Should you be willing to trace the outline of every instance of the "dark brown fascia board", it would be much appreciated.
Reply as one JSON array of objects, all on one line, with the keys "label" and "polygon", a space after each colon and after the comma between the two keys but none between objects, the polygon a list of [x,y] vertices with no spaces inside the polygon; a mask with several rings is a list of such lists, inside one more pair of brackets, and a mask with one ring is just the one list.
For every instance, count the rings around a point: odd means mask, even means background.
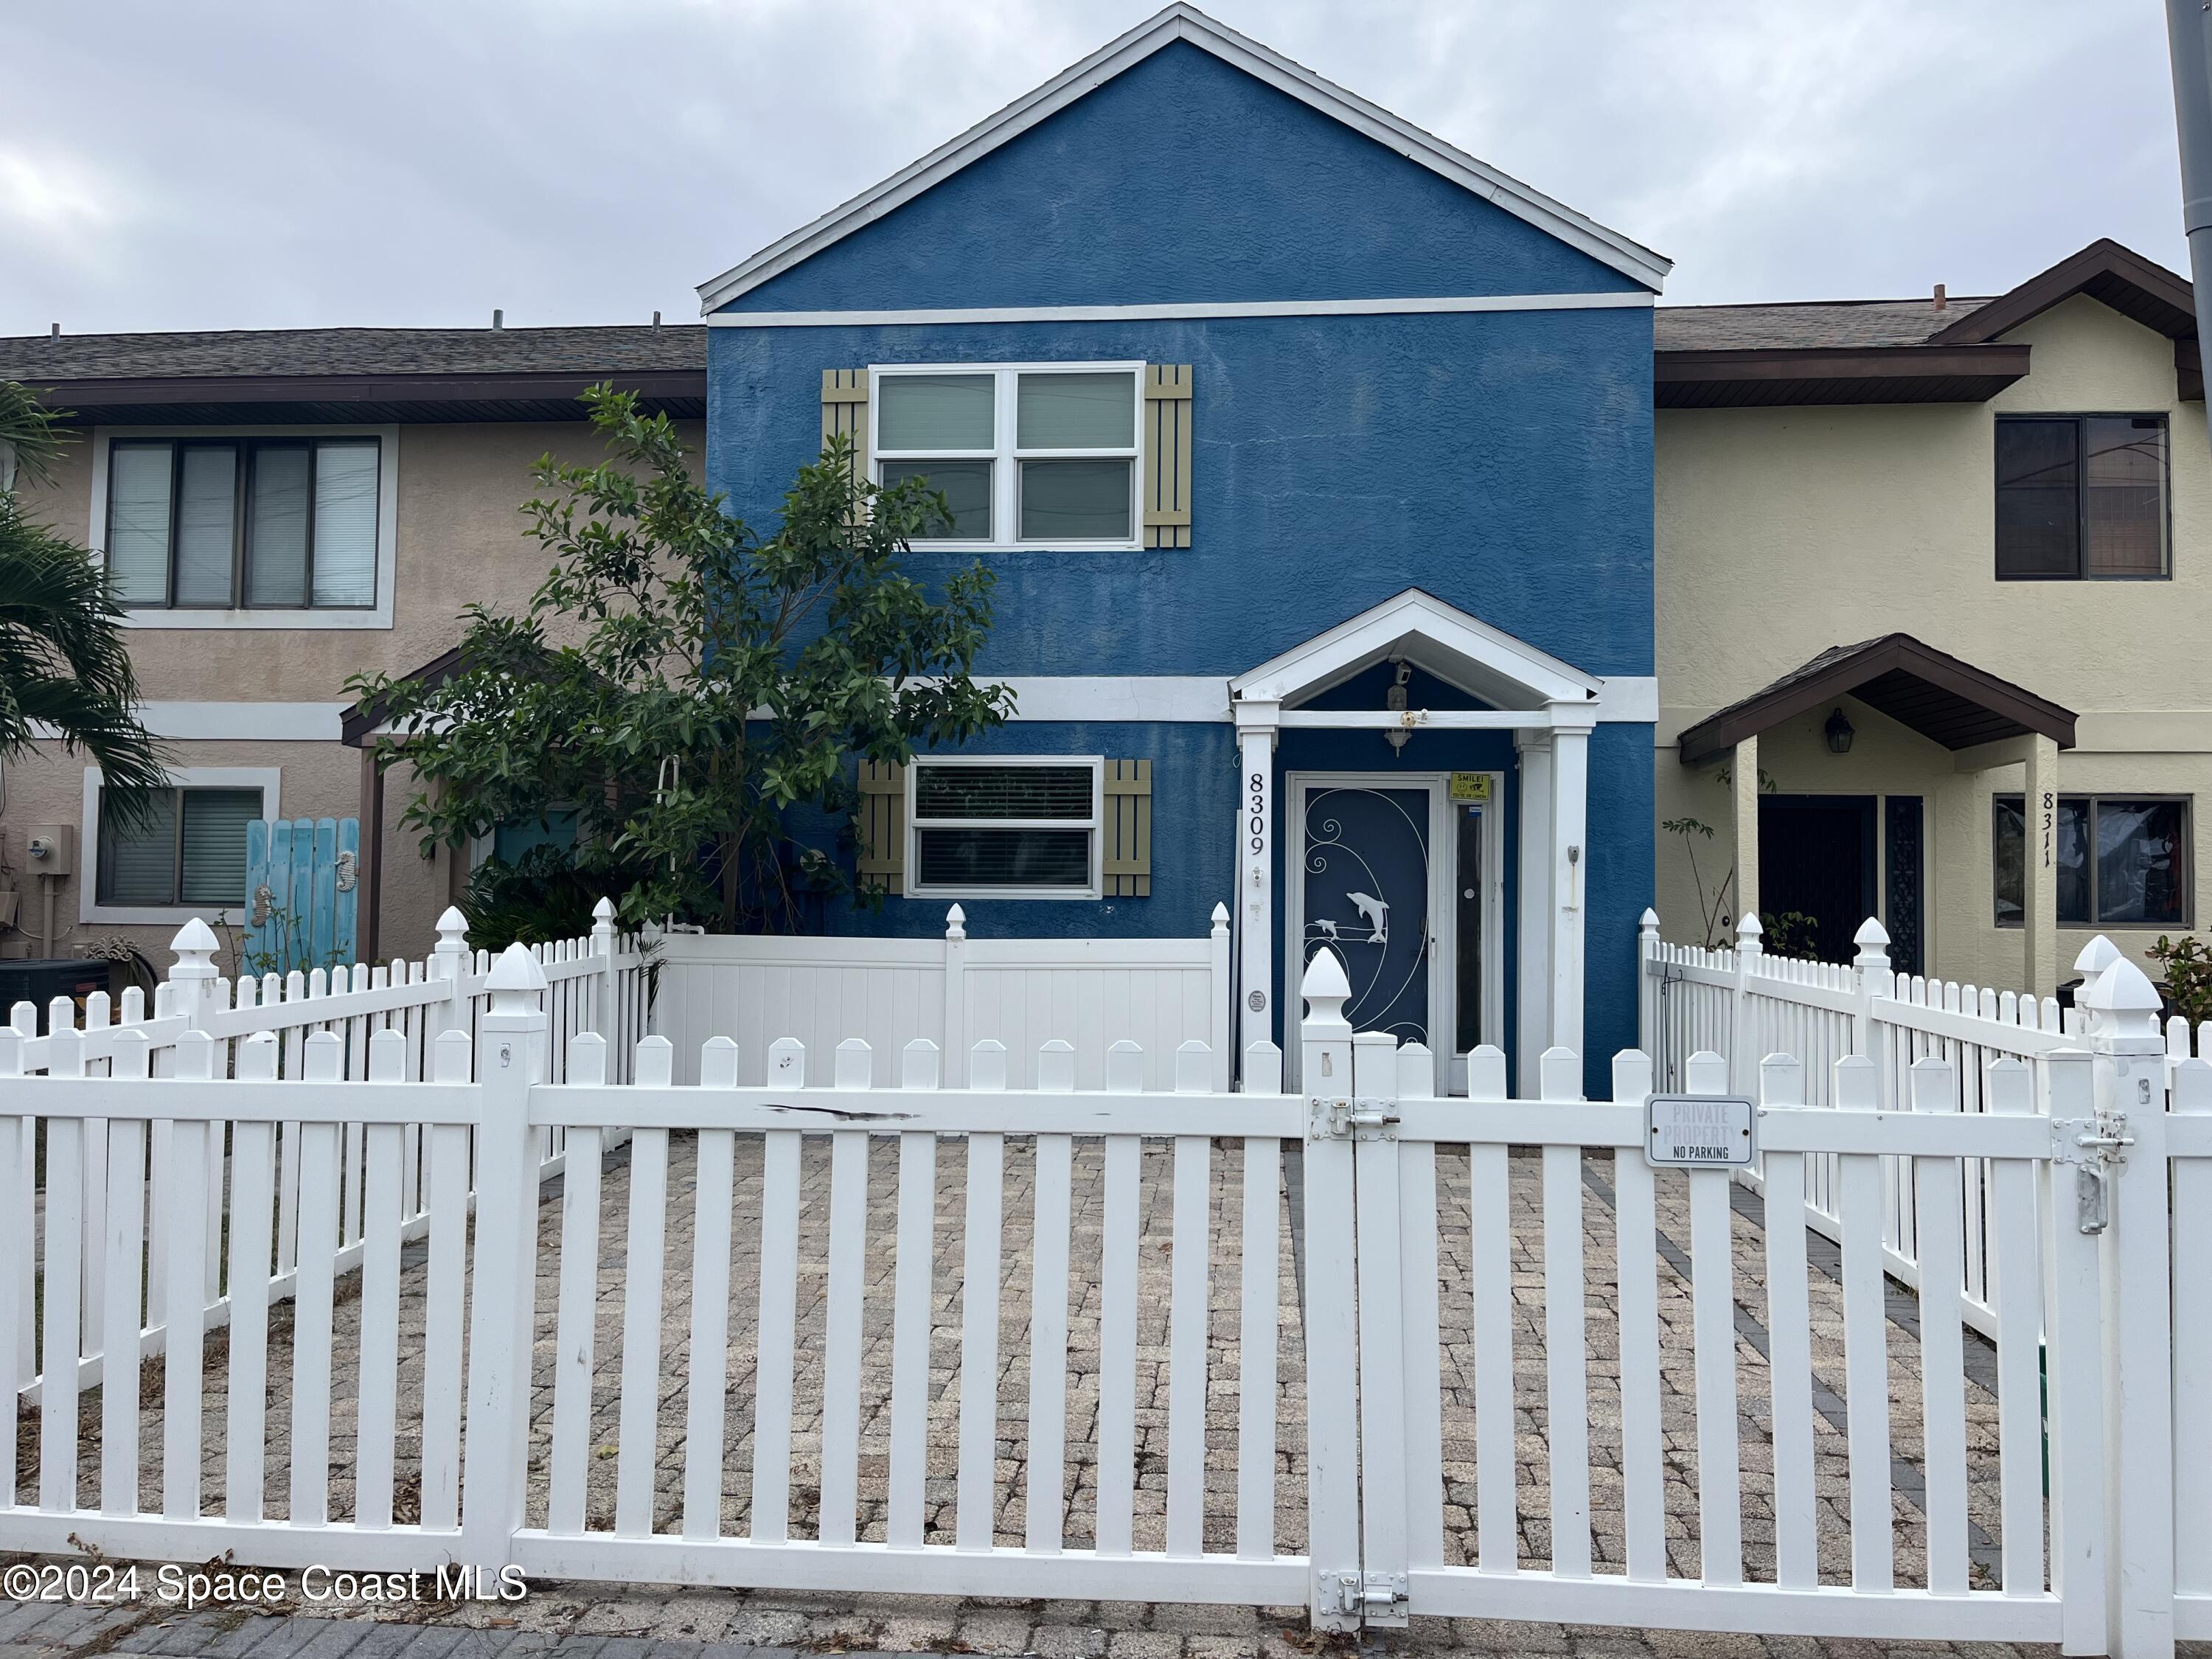
[{"label": "dark brown fascia board", "polygon": [[82,413],[115,405],[188,405],[212,404],[427,403],[573,398],[605,380],[647,398],[705,398],[707,375],[703,367],[696,370],[603,371],[484,374],[266,375],[114,378],[30,381],[50,406]]},{"label": "dark brown fascia board", "polygon": [[2194,336],[2176,338],[2173,343],[2177,397],[2179,401],[2204,401],[2205,392],[2200,343]]},{"label": "dark brown fascia board", "polygon": [[2030,731],[2051,737],[2062,749],[2075,746],[2075,713],[1927,645],[1909,635],[1895,634],[1880,639],[1813,675],[1780,685],[1770,697],[1760,694],[1683,731],[1678,740],[1682,764],[1700,765],[1733,749],[1736,743],[1853,690],[1882,674],[1899,670],[2002,714]]},{"label": "dark brown fascia board", "polygon": [[[380,699],[373,702],[356,703],[341,716],[341,744],[363,748],[378,728],[386,723],[390,712],[388,704]],[[463,670],[462,647],[456,645],[398,678],[428,682],[434,686],[441,685]]]},{"label": "dark brown fascia board", "polygon": [[1930,346],[1987,343],[2075,294],[2087,294],[2136,321],[2175,338],[2196,334],[2193,289],[2188,280],[2112,240],[2102,238],[2043,272],[1971,312],[1928,340]]},{"label": "dark brown fascia board", "polygon": [[2029,374],[2030,347],[2018,344],[1976,344],[1940,349],[1926,345],[1869,347],[1763,348],[1698,350],[1662,350],[1655,353],[1655,385],[1736,384],[1799,380],[1923,380],[1968,378],[1990,381],[1989,396]]}]

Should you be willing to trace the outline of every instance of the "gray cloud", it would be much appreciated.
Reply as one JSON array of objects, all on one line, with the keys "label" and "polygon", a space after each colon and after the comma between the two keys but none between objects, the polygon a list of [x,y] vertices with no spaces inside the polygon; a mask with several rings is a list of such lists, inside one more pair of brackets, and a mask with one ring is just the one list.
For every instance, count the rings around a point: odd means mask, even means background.
[{"label": "gray cloud", "polygon": [[[1073,4],[1046,0],[394,0],[373,7],[236,0],[112,0],[112,3],[15,7],[0,29],[16,95],[0,101],[0,333],[329,324],[483,323],[495,305],[515,324],[689,318],[694,285],[936,145],[1149,13],[1147,0]],[[1684,301],[1997,290],[2101,234],[2185,269],[2160,9],[2063,0],[1378,0],[1356,7],[1311,0],[1214,0],[1221,19],[1678,260],[1668,298]]]}]

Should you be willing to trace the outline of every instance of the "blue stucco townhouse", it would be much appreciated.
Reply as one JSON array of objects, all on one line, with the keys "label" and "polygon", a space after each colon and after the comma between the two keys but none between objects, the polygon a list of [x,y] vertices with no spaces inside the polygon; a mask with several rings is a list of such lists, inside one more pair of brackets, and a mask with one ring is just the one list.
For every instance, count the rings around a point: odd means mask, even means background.
[{"label": "blue stucco townhouse", "polygon": [[710,330],[708,471],[743,517],[773,523],[783,487],[831,432],[850,432],[878,478],[925,473],[953,505],[955,526],[913,560],[925,578],[981,556],[997,574],[998,623],[978,671],[1016,688],[1018,718],[980,743],[876,776],[860,867],[896,896],[831,921],[848,932],[937,933],[951,900],[995,934],[1202,935],[1218,901],[1233,911],[1241,1046],[1294,1032],[1297,970],[1326,942],[1346,959],[1357,1024],[1429,1043],[1447,1087],[1477,1042],[1504,1046],[1528,1088],[1534,1054],[1554,1042],[1585,1052],[1593,1081],[1634,1034],[1634,935],[1653,884],[1652,305],[1668,262],[1185,6],[1176,4],[872,191],[702,286]]}]

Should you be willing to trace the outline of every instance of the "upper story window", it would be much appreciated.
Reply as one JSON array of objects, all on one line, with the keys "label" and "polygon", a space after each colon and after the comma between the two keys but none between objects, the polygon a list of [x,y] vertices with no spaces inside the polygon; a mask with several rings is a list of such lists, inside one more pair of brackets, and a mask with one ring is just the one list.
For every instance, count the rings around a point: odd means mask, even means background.
[{"label": "upper story window", "polygon": [[113,438],[109,449],[105,544],[107,567],[122,603],[131,608],[190,610],[366,610],[377,605],[382,444],[376,436],[294,437]]},{"label": "upper story window", "polygon": [[2088,416],[2002,417],[1996,422],[1996,574],[2000,580],[2160,579],[2170,575],[2167,423],[2164,416]]},{"label": "upper story window", "polygon": [[1144,365],[1085,363],[1022,367],[874,368],[872,451],[883,484],[920,475],[945,495],[954,521],[930,538],[946,545],[982,547],[1134,548],[1139,544],[1138,494],[1139,410],[1143,397]]}]

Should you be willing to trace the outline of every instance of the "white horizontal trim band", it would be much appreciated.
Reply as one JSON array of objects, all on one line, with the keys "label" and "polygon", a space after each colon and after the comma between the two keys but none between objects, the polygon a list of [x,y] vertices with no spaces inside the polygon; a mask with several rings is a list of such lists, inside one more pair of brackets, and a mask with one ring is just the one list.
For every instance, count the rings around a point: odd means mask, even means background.
[{"label": "white horizontal trim band", "polygon": [[[1228,722],[1233,718],[1224,676],[994,677],[978,673],[978,681],[1006,684],[1017,692],[1016,721]],[[1605,678],[1589,714],[1599,722],[1644,723],[1656,719],[1658,705],[1656,678],[1646,676]],[[1490,716],[1469,725],[1555,724],[1548,711],[1538,711],[1533,719]],[[1449,715],[1437,714],[1426,722],[1438,727],[1462,723]],[[1287,724],[1337,725],[1324,714]]]},{"label": "white horizontal trim band", "polygon": [[[1007,684],[1017,695],[1016,721],[1227,723],[1232,717],[1225,676],[978,676],[979,682]],[[157,737],[173,740],[336,742],[339,738],[342,716],[352,705],[342,702],[149,702],[141,705],[141,717]],[[1656,680],[1650,677],[1607,678],[1592,714],[1598,721],[1646,722],[1656,717]],[[1439,726],[1460,723],[1440,714],[1426,722]],[[50,739],[58,734],[41,729],[36,735]],[[1304,720],[1297,724],[1334,723]]]},{"label": "white horizontal trim band", "polygon": [[[345,702],[155,702],[138,704],[139,718],[155,738],[175,740],[255,741],[336,741],[340,738],[342,716],[354,705]],[[57,740],[61,733],[42,722],[33,722],[33,735],[38,740]]]},{"label": "white horizontal trim band", "polygon": [[711,327],[740,328],[1241,319],[1334,315],[1401,315],[1652,307],[1655,295],[1648,292],[1589,293],[1208,302],[1182,301],[1152,304],[716,313],[705,319]]}]

